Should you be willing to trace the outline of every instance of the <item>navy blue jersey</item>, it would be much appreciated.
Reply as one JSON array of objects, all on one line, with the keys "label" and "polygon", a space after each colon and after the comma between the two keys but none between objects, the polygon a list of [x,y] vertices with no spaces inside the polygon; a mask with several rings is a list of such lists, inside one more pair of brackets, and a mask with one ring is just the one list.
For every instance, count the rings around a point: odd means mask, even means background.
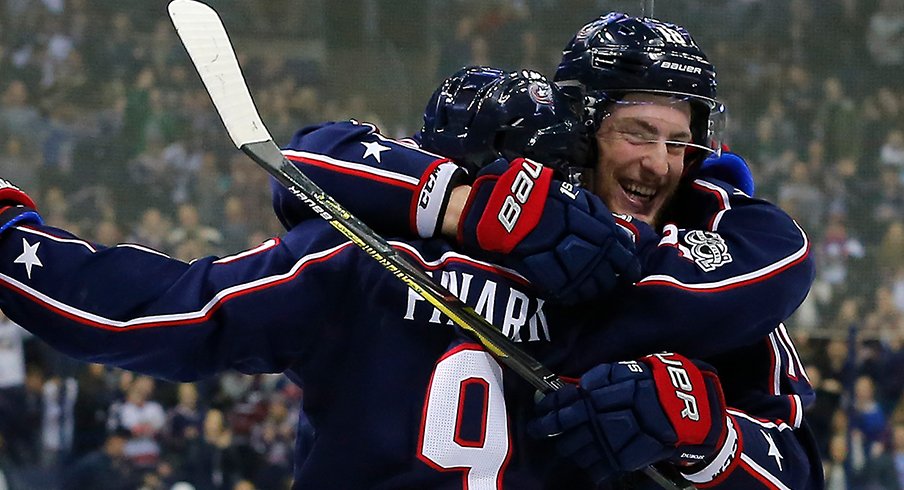
[{"label": "navy blue jersey", "polygon": [[[753,198],[719,180],[698,179],[687,182],[677,195],[670,218],[658,235],[642,223],[620,220],[633,233],[647,274],[635,287],[595,306],[594,317],[606,319],[606,328],[593,329],[573,338],[596,349],[563,350],[568,356],[566,371],[580,372],[598,362],[629,358],[661,350],[671,350],[706,359],[718,367],[730,401],[754,411],[759,416],[800,428],[803,408],[813,401],[813,392],[782,322],[794,311],[806,295],[814,273],[807,235],[788,215],[767,201]],[[328,191],[366,220],[389,231],[429,236],[436,227],[441,200],[448,187],[458,182],[456,166],[449,160],[418,148],[414,140],[398,141],[384,137],[372,125],[348,121],[303,128],[283,152]],[[297,222],[307,214],[296,201],[276,193],[275,201]]]},{"label": "navy blue jersey", "polygon": [[[469,489],[592,488],[575,469],[556,459],[550,441],[535,441],[524,433],[525,422],[532,417],[534,389],[463,335],[441,314],[324,222],[308,221],[250,250],[223,258],[209,257],[186,263],[134,244],[101,247],[49,226],[16,226],[0,237],[0,307],[14,320],[62,352],[84,361],[99,362],[171,380],[192,381],[230,368],[245,373],[284,373],[305,389],[304,410],[317,433],[306,460],[296,467],[296,487],[308,489],[414,488]],[[529,287],[519,275],[456,253],[442,241],[392,242],[539,359],[564,374],[579,375],[568,359],[584,349],[597,350],[597,345],[584,343],[606,329],[607,318],[556,308],[531,295]],[[728,488],[806,488],[810,464],[790,423],[756,418],[740,408],[731,410],[732,431],[714,464],[688,477],[698,482],[715,482]],[[788,363],[799,368],[787,347],[778,346],[776,366]],[[779,390],[785,390],[786,370],[780,370]]]}]

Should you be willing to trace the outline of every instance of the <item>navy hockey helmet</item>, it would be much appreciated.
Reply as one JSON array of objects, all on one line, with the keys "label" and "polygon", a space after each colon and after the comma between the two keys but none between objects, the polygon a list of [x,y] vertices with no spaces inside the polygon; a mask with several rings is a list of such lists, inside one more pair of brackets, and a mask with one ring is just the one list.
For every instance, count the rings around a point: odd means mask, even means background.
[{"label": "navy hockey helmet", "polygon": [[595,132],[612,103],[616,103],[628,92],[645,92],[672,97],[690,102],[691,116],[692,147],[705,151],[688,151],[687,163],[698,163],[709,154],[721,152],[721,133],[724,126],[725,108],[716,98],[716,74],[715,69],[684,27],[651,18],[638,18],[622,13],[614,12],[602,16],[582,27],[565,48],[555,76],[555,82],[572,100],[581,100],[584,108],[582,119]]},{"label": "navy hockey helmet", "polygon": [[530,158],[554,169],[565,179],[580,173],[579,168],[592,165],[592,139],[572,107],[571,102],[559,89],[540,73],[528,70],[506,72],[493,68],[480,66],[463,68],[445,80],[433,94],[425,110],[421,139],[424,149],[450,158],[466,168],[473,175],[481,168],[500,157],[510,160],[519,157]]}]

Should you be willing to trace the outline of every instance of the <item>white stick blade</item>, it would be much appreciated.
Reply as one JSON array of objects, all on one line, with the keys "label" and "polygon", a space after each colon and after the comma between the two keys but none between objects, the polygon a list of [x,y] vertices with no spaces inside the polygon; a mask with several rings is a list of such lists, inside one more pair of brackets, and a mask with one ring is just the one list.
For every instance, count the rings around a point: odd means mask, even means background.
[{"label": "white stick blade", "polygon": [[206,4],[192,0],[174,0],[169,3],[168,9],[171,20],[222,119],[227,130],[235,145],[240,149],[244,144],[272,140],[271,136],[262,122],[249,92],[227,33],[217,13]]}]

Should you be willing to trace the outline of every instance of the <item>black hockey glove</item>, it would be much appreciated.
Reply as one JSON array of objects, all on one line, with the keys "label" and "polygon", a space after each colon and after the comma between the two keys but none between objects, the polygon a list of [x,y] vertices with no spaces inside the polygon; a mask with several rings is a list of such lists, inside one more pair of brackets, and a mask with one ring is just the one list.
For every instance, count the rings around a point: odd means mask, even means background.
[{"label": "black hockey glove", "polygon": [[36,206],[31,198],[17,187],[4,179],[0,179],[0,235],[9,228],[20,223],[34,223],[41,224],[44,222],[36,210]]},{"label": "black hockey glove", "polygon": [[479,172],[470,192],[458,226],[458,240],[469,253],[488,255],[492,260],[520,272],[551,299],[566,304],[596,299],[612,290],[619,282],[632,283],[640,279],[640,263],[635,254],[634,244],[629,233],[617,225],[613,215],[599,198],[586,190],[553,179],[552,170],[530,160],[518,158],[510,162],[499,159]]}]

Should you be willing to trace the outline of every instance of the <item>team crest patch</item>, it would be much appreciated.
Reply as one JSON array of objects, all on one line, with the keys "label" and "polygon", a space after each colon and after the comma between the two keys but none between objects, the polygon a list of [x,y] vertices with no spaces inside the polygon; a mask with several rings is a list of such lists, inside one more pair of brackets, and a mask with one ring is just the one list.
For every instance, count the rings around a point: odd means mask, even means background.
[{"label": "team crest patch", "polygon": [[699,230],[692,230],[684,236],[684,240],[687,245],[690,257],[700,268],[706,272],[710,272],[733,261],[724,239],[717,233]]},{"label": "team crest patch", "polygon": [[540,82],[533,82],[529,85],[528,92],[530,97],[535,104],[540,105],[551,106],[553,102],[552,97],[552,90],[548,83]]}]

